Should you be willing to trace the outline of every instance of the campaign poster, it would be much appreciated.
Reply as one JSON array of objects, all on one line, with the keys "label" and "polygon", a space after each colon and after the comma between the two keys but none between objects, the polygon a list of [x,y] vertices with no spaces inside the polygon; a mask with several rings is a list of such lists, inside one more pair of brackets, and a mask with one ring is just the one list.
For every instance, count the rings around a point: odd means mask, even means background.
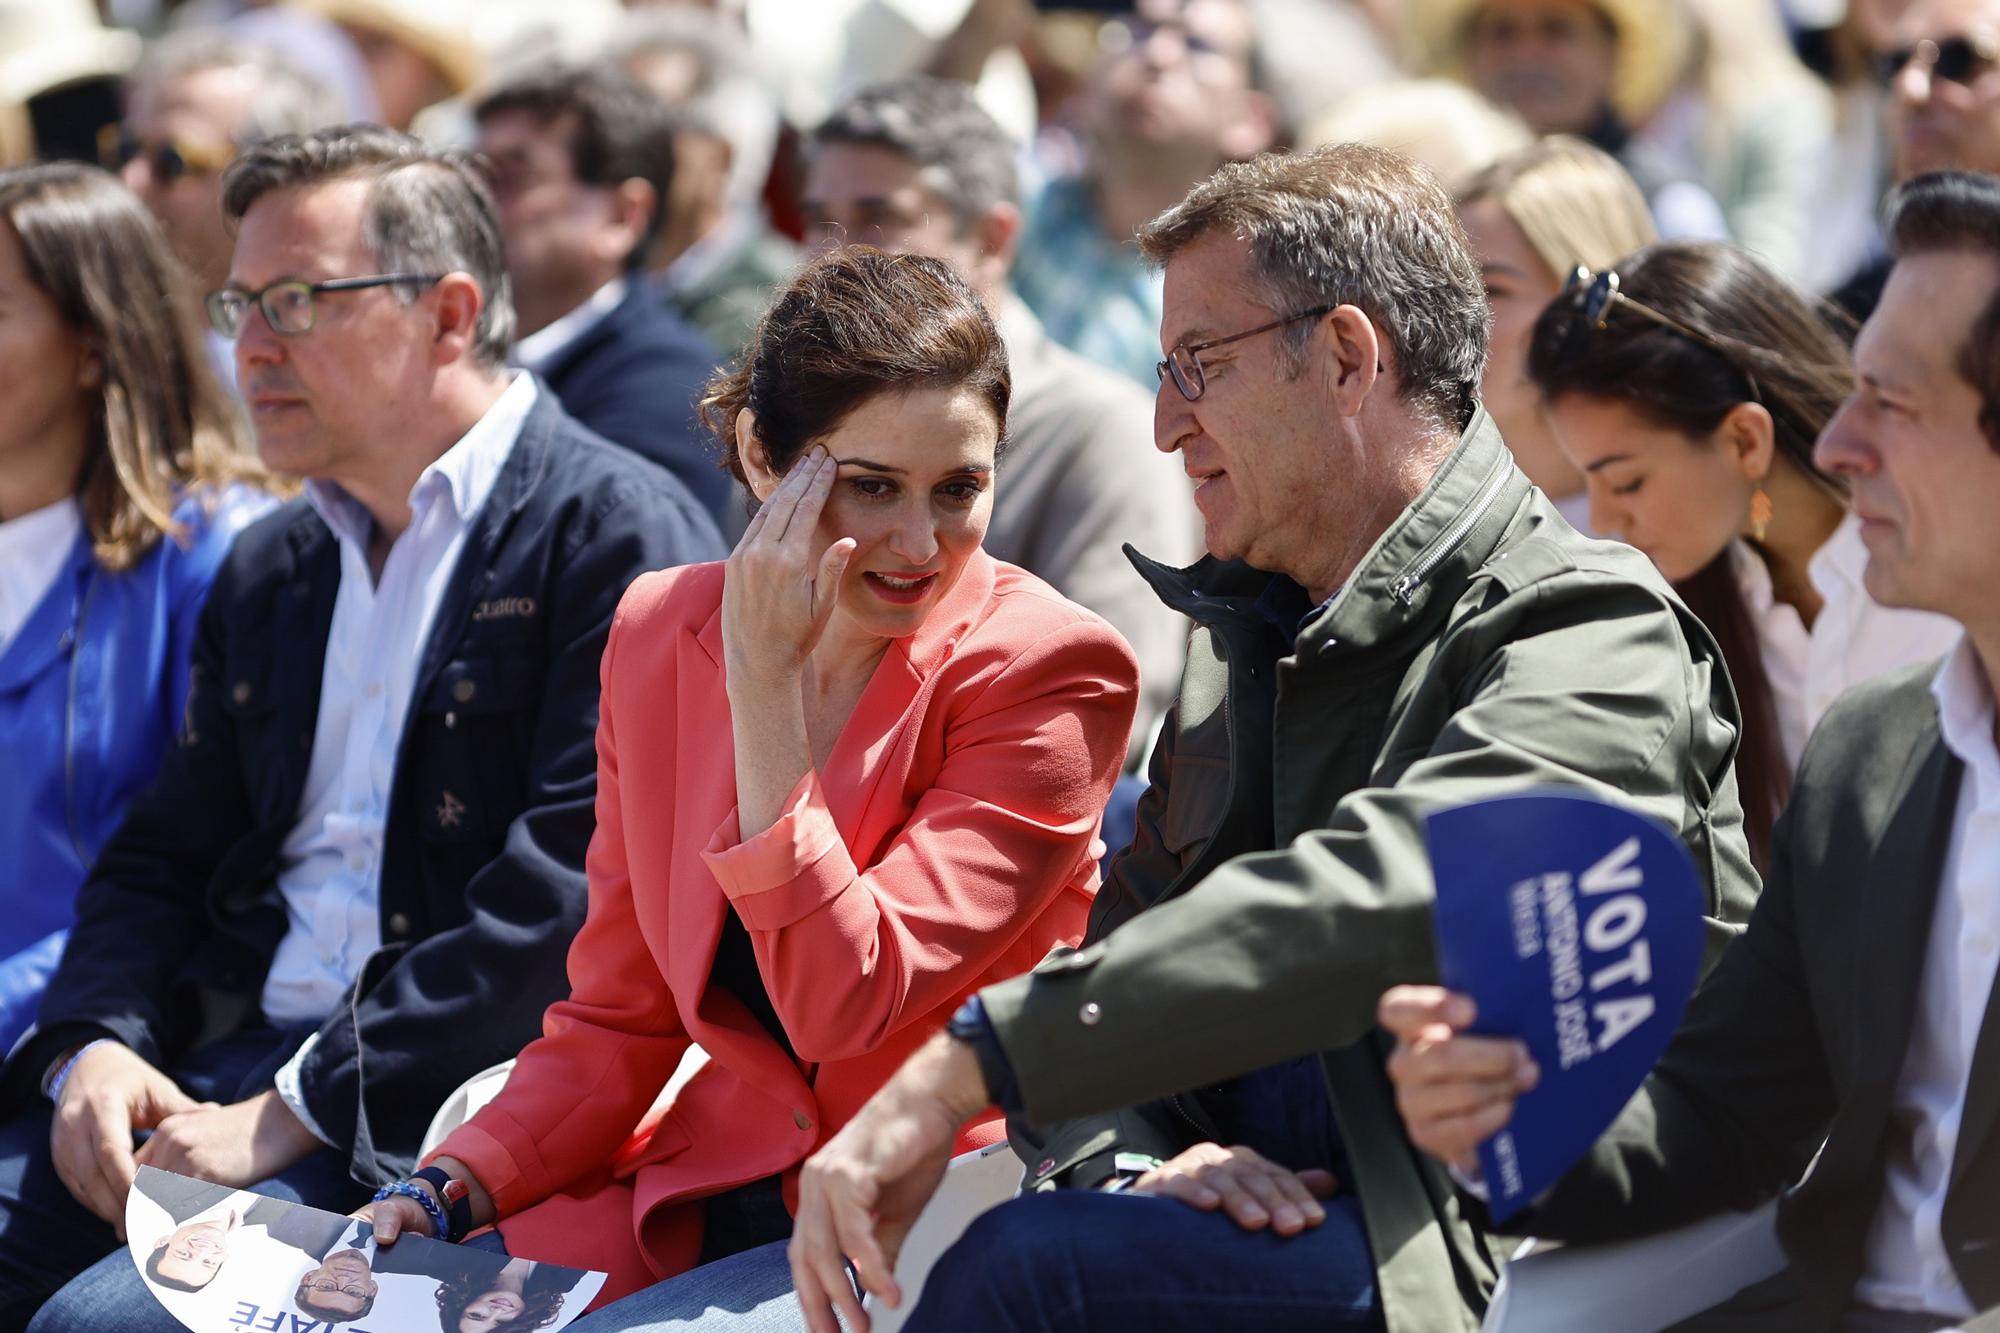
[{"label": "campaign poster", "polygon": [[1502,1223],[1535,1199],[1594,1144],[1657,1063],[1685,1010],[1699,977],[1703,932],[1702,882],[1682,842],[1663,826],[1637,812],[1577,793],[1551,792],[1496,798],[1432,814],[1427,832],[1436,883],[1435,920],[1442,983],[1475,1000],[1477,1033],[1524,1040],[1542,1073],[1538,1085],[1518,1100],[1510,1123],[1480,1147],[1492,1218]]},{"label": "campaign poster", "polygon": [[605,1281],[604,1275],[516,1259],[486,1250],[405,1234],[389,1246],[378,1246],[368,1223],[142,1166],[126,1206],[127,1247],[148,1289],[177,1320],[196,1333],[527,1333],[560,1329],[580,1315]]}]

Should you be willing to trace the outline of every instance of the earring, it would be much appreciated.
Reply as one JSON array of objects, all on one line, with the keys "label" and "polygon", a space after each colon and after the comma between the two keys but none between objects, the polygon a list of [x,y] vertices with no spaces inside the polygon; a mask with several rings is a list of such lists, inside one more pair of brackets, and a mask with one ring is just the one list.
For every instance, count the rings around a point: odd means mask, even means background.
[{"label": "earring", "polygon": [[1765,541],[1769,525],[1773,516],[1773,504],[1767,492],[1760,486],[1751,497],[1749,511],[1749,521],[1752,539],[1760,543]]}]

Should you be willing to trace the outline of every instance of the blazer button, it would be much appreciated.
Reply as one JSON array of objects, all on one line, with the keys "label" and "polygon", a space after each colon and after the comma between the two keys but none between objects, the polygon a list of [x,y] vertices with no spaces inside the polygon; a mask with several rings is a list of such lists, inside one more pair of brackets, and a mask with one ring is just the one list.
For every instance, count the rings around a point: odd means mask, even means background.
[{"label": "blazer button", "polygon": [[1095,1026],[1100,1022],[1103,1015],[1100,1005],[1095,1002],[1088,1002],[1081,1007],[1078,1017],[1080,1023],[1086,1026]]},{"label": "blazer button", "polygon": [[252,686],[247,682],[238,682],[232,689],[232,699],[239,706],[248,703],[252,696]]},{"label": "blazer button", "polygon": [[475,682],[469,679],[459,679],[452,688],[452,696],[458,703],[467,703],[473,700],[477,692],[477,687]]},{"label": "blazer button", "polygon": [[404,913],[398,912],[390,916],[387,923],[391,933],[396,936],[406,936],[410,933],[411,927],[410,919]]},{"label": "blazer button", "polygon": [[797,1128],[803,1131],[812,1129],[812,1122],[809,1116],[801,1111],[794,1111],[794,1121]]},{"label": "blazer button", "polygon": [[457,716],[455,711],[448,710],[445,714],[443,720],[444,726],[448,729],[454,729],[457,724]]}]

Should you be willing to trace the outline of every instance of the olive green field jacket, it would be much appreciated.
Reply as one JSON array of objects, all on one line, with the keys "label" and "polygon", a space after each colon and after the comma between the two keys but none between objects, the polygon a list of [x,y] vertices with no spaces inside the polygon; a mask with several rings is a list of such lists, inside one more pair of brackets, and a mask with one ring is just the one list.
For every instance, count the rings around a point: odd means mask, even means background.
[{"label": "olive green field jacket", "polygon": [[1496,1274],[1487,1239],[1460,1207],[1447,1173],[1406,1141],[1382,1063],[1389,1044],[1374,1022],[1378,998],[1390,985],[1436,980],[1425,816],[1453,804],[1543,787],[1582,789],[1647,813],[1678,832],[1704,876],[1710,962],[1743,924],[1757,895],[1734,778],[1739,712],[1718,646],[1637,550],[1579,536],[1520,471],[1482,410],[1425,490],[1380,537],[1337,596],[1287,641],[1257,604],[1273,576],[1211,557],[1180,571],[1132,557],[1163,600],[1195,621],[1181,691],[1153,757],[1134,842],[1111,866],[1082,946],[982,995],[1026,1108],[1011,1127],[1032,1188],[1092,1187],[1106,1180],[1119,1150],[1167,1156],[1217,1134],[1203,1090],[1253,1070],[1318,1051],[1373,1252],[1389,1333],[1476,1330]]}]

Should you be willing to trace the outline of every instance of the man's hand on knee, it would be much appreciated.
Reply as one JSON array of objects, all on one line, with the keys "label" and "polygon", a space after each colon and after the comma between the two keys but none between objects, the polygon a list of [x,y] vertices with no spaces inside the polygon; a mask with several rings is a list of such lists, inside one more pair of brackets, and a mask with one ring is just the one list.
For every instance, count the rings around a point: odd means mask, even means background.
[{"label": "man's hand on knee", "polygon": [[1314,1169],[1296,1172],[1267,1160],[1250,1148],[1203,1142],[1137,1178],[1130,1191],[1176,1199],[1200,1210],[1222,1210],[1247,1231],[1268,1228],[1281,1235],[1292,1235],[1323,1222],[1326,1214],[1319,1201],[1335,1194],[1337,1183],[1330,1172]]},{"label": "man's hand on knee", "polygon": [[51,1126],[51,1152],[57,1175],[75,1198],[123,1236],[124,1204],[136,1172],[133,1136],[136,1131],[155,1128],[169,1116],[199,1106],[169,1078],[127,1047],[111,1041],[94,1045],[78,1058],[63,1085]]}]

